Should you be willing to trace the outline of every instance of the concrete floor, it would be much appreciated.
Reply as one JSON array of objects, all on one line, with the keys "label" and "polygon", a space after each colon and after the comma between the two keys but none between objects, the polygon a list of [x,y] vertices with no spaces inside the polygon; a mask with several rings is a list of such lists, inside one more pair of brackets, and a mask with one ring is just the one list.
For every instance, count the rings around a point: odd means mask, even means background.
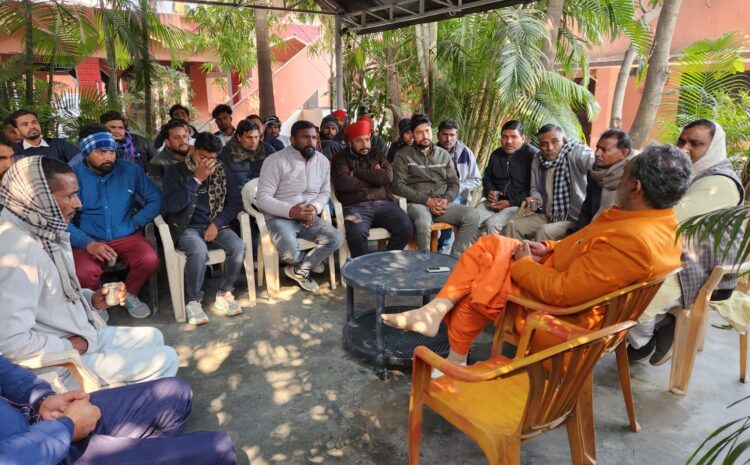
[{"label": "concrete floor", "polygon": [[[141,322],[130,319],[124,311],[111,315],[110,325],[153,325],[163,330],[167,343],[175,347],[182,359],[179,375],[190,382],[196,396],[188,431],[220,429],[231,434],[241,464],[332,464],[393,465],[406,463],[406,432],[410,374],[395,371],[389,381],[378,380],[369,364],[353,358],[342,347],[342,328],[345,321],[345,290],[339,286],[334,292],[320,275],[321,294],[312,296],[282,280],[282,300],[270,305],[262,288],[256,306],[233,318],[209,315],[211,322],[198,328],[174,322],[165,278],[160,279],[161,308],[157,314]],[[613,355],[599,362],[595,372],[595,409],[598,463],[606,465],[651,464],[665,465],[682,464],[694,449],[717,427],[748,412],[746,403],[727,410],[728,404],[750,394],[750,386],[738,383],[738,338],[736,332],[710,328],[705,351],[698,357],[688,397],[675,396],[666,390],[670,364],[657,367],[641,364],[631,367],[637,415],[643,429],[639,434],[629,432]],[[424,421],[422,464],[486,464],[483,454],[473,442],[428,409]],[[538,465],[570,463],[566,431],[562,428],[523,444],[522,463]],[[473,351],[480,358],[489,351],[490,334],[485,332]],[[370,306],[367,295],[356,293],[360,303]],[[218,279],[208,279],[208,287],[215,290]],[[404,303],[418,305],[419,299],[402,299]],[[240,300],[248,294],[239,290]],[[716,324],[724,323],[714,315]],[[208,291],[210,302],[215,293]]]}]

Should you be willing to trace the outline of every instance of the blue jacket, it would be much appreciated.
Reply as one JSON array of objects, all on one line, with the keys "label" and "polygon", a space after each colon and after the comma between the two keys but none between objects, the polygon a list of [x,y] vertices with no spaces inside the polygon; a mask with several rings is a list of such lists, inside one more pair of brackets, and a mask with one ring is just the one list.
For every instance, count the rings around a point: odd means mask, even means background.
[{"label": "blue jacket", "polygon": [[35,413],[44,398],[54,393],[50,386],[31,372],[15,365],[0,354],[0,463],[12,465],[31,465],[58,464],[67,456],[72,439],[74,428],[73,422],[67,417],[63,417],[58,420],[44,420],[33,424],[21,413],[21,408],[26,407],[33,409]]},{"label": "blue jacket", "polygon": [[82,206],[68,227],[71,237],[71,243],[73,247],[84,249],[91,241],[110,241],[129,236],[150,222],[162,211],[162,196],[160,190],[146,175],[140,167],[128,161],[117,160],[111,172],[101,176],[93,172],[85,162],[72,166],[79,183],[79,195]]}]

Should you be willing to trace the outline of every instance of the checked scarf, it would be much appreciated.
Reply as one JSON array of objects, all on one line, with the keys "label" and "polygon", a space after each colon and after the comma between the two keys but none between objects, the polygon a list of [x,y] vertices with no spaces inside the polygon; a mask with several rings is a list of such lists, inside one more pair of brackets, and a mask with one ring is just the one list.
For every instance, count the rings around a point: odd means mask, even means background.
[{"label": "checked scarf", "polygon": [[30,156],[15,162],[4,176],[0,194],[0,204],[22,221],[34,237],[40,240],[45,250],[49,255],[57,268],[67,299],[71,302],[82,301],[80,285],[76,275],[72,260],[65,260],[64,249],[67,236],[67,223],[51,191],[42,169],[42,156]]},{"label": "checked scarf", "polygon": [[[207,179],[210,211],[209,216],[209,221],[213,221],[216,217],[224,208],[227,192],[227,184],[226,173],[223,164],[217,160],[215,170]],[[191,156],[185,157],[185,163],[188,169],[191,173],[195,172],[196,166]]]},{"label": "checked scarf", "polygon": [[566,221],[570,202],[571,181],[568,160],[569,156],[577,146],[582,144],[579,142],[570,140],[564,144],[555,160],[547,160],[540,155],[540,165],[545,169],[555,168],[554,174],[553,191],[553,195],[551,201],[551,222]]},{"label": "checked scarf", "polygon": [[116,146],[118,151],[127,155],[129,160],[137,164],[139,163],[136,160],[138,157],[133,141],[131,134],[128,132],[126,132],[124,142],[116,141]]}]

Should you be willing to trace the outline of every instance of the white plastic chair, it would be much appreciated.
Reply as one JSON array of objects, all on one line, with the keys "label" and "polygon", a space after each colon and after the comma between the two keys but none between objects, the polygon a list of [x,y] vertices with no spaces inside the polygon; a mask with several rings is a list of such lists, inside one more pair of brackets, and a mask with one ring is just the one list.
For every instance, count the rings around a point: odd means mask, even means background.
[{"label": "white plastic chair", "polygon": [[[176,249],[168,226],[161,215],[154,219],[162,241],[172,304],[176,320],[181,323],[186,321],[184,282],[184,270],[186,263],[186,256],[184,252]],[[244,263],[249,295],[250,306],[256,306],[256,298],[255,281],[253,273],[253,261],[252,238],[248,215],[242,211],[238,216],[241,228],[241,236],[246,246],[246,251]],[[226,255],[222,249],[209,249],[206,265],[211,265],[225,263]]]},{"label": "white plastic chair", "polygon": [[[336,220],[336,227],[346,239],[346,233],[344,216],[342,204],[338,201],[333,190],[331,191],[331,199],[333,203]],[[392,237],[388,230],[384,228],[377,227],[369,229],[368,241],[380,241]],[[345,240],[339,251],[339,267],[342,268],[351,255],[347,240]],[[406,212],[407,203],[405,198],[398,197],[399,206]],[[343,275],[341,279],[342,285],[346,286]]]},{"label": "white plastic chair", "polygon": [[[279,267],[280,259],[267,228],[264,216],[254,205],[258,184],[258,177],[247,182],[242,190],[242,197],[245,211],[250,214],[258,227],[260,235],[258,259],[258,285],[263,286],[264,273],[270,299],[277,299],[280,290]],[[331,288],[336,290],[336,281],[334,255],[328,257],[329,267],[329,276]],[[307,250],[317,247],[315,243],[302,239],[298,239],[300,250]],[[324,208],[320,218],[331,223],[330,215],[327,208]]]}]

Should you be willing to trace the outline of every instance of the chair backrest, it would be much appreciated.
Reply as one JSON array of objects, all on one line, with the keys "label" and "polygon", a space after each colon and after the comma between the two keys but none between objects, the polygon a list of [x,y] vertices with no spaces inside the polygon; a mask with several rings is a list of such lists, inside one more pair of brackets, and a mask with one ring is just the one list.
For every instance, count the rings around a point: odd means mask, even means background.
[{"label": "chair backrest", "polygon": [[579,394],[603,352],[627,335],[627,330],[636,324],[634,321],[625,321],[568,341],[512,362],[517,368],[507,367],[509,376],[513,372],[525,371],[529,378],[529,389],[522,426],[522,438],[528,439],[560,426],[574,410]]},{"label": "chair backrest", "polygon": [[246,183],[243,187],[241,191],[241,195],[243,202],[244,210],[247,212],[251,212],[251,210],[255,209],[254,204],[257,193],[258,185],[259,178],[254,178]]}]

